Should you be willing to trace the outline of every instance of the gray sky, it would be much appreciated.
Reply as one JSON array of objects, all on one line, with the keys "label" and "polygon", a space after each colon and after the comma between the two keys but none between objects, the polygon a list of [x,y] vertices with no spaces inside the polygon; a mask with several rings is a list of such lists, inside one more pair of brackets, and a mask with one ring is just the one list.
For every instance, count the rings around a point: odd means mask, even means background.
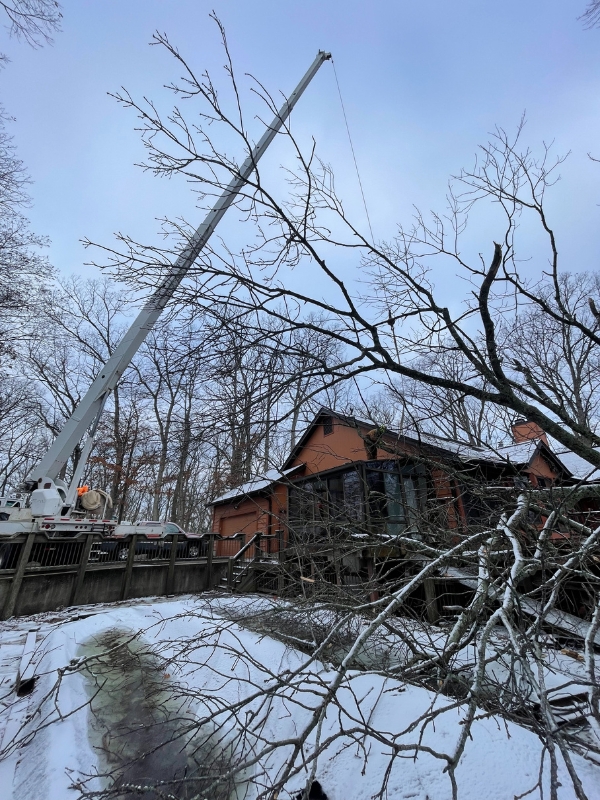
[{"label": "gray sky", "polygon": [[[230,46],[238,71],[254,73],[272,91],[291,91],[320,48],[334,53],[376,237],[390,237],[398,220],[409,218],[413,203],[426,209],[441,207],[449,174],[472,162],[474,151],[497,123],[512,131],[525,110],[528,118],[526,140],[533,145],[555,139],[558,152],[573,152],[562,171],[564,179],[550,206],[565,269],[597,269],[599,257],[600,166],[587,160],[588,150],[600,155],[600,30],[585,31],[577,17],[584,10],[585,0],[453,0],[301,0],[237,0],[64,0],[64,30],[52,46],[35,51],[4,36],[1,48],[13,60],[1,74],[3,104],[18,119],[12,127],[19,151],[33,178],[31,220],[35,230],[52,238],[51,259],[63,272],[94,272],[82,266],[89,257],[78,241],[83,237],[108,244],[117,229],[149,241],[157,235],[156,217],[184,215],[193,222],[201,219],[184,184],[160,181],[132,166],[143,157],[133,115],[121,109],[106,93],[125,85],[134,95],[163,99],[162,83],[179,76],[165,54],[147,45],[155,28],[166,32],[198,71],[218,72],[224,62],[217,33],[207,14],[214,7],[227,29]],[[325,64],[296,109],[294,123],[303,134],[314,134],[324,157],[335,169],[341,191],[359,220],[364,219],[331,67]],[[472,232],[474,248],[490,250],[495,227],[489,220]]]}]

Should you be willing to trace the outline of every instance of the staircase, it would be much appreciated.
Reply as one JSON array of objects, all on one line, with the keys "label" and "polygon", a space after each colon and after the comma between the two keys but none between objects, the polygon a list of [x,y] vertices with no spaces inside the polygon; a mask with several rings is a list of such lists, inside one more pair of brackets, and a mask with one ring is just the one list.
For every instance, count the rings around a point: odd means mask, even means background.
[{"label": "staircase", "polygon": [[230,567],[227,574],[223,575],[220,582],[219,588],[225,591],[231,591],[233,592],[240,591],[242,584],[248,576],[252,573],[253,561],[235,561]]},{"label": "staircase", "polygon": [[276,566],[278,562],[278,553],[269,552],[270,542],[279,540],[277,536],[267,536],[257,533],[234,555],[229,558],[227,574],[221,578],[219,586],[223,591],[238,592],[248,591],[254,584],[258,565],[269,564]]}]

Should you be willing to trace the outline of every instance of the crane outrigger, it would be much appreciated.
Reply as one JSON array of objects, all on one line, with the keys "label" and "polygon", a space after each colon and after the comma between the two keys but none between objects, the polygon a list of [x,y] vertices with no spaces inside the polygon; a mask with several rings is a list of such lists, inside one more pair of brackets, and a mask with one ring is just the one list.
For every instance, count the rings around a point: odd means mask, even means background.
[{"label": "crane outrigger", "polygon": [[[25,483],[27,495],[25,503],[6,505],[1,509],[0,538],[35,531],[51,533],[55,535],[75,535],[86,532],[114,533],[116,521],[105,518],[110,499],[104,490],[83,491],[79,486],[93,445],[96,429],[108,397],[196,260],[220,221],[256,168],[257,164],[289,116],[292,110],[323,63],[331,58],[331,53],[320,51],[295,89],[279,110],[274,119],[191,238],[189,243],[173,264],[158,288],[145,304],[110,358],[102,368],[86,393],[38,465],[32,470]],[[75,449],[87,434],[86,440],[69,486],[60,476]]]}]

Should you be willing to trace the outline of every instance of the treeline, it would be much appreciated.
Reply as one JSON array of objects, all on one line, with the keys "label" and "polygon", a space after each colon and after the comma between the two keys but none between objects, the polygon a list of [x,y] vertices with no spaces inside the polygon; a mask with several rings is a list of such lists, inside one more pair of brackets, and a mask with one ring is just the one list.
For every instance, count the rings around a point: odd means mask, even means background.
[{"label": "treeline", "polygon": [[[109,491],[118,519],[168,518],[191,530],[202,529],[206,523],[205,503],[218,494],[280,464],[318,404],[339,404],[340,389],[331,385],[326,368],[329,359],[340,356],[326,336],[290,330],[259,314],[237,316],[224,304],[198,314],[176,307],[159,322],[118,384],[101,419],[83,482]],[[0,493],[15,492],[74,410],[105,361],[110,357],[132,319],[133,298],[107,278],[89,279],[71,278],[58,282],[38,296],[3,362],[0,401],[4,432],[0,440]],[[77,448],[64,476],[68,479],[81,453]]]},{"label": "treeline", "polygon": [[[493,445],[510,439],[511,415],[496,405],[483,403],[464,394],[404,380],[368,384],[346,381],[338,365],[343,362],[343,348],[324,330],[325,322],[315,318],[314,327],[294,328],[258,311],[242,314],[225,303],[200,311],[176,306],[159,322],[120,381],[102,416],[83,482],[110,492],[118,519],[170,519],[191,530],[203,529],[207,523],[205,504],[224,491],[280,465],[319,406],[327,405],[400,430],[436,433],[473,444]],[[134,311],[133,295],[107,278],[85,280],[75,277],[32,288],[27,304],[14,310],[10,348],[4,351],[1,374],[0,494],[15,492],[67,420],[127,329]],[[597,356],[586,340],[561,326],[542,325],[530,311],[504,330],[505,346],[537,363],[548,392],[552,391],[592,431],[597,425],[600,370]],[[564,278],[574,312],[585,315],[587,299],[597,288],[597,276],[580,275]],[[445,357],[420,366],[434,373],[464,379],[470,365],[450,349]],[[64,476],[68,479],[81,453],[77,448]]]}]

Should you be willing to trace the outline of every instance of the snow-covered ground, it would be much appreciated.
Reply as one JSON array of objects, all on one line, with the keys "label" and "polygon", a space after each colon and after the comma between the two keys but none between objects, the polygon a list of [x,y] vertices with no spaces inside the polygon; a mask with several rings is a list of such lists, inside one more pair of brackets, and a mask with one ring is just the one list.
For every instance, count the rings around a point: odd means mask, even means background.
[{"label": "snow-covered ground", "polygon": [[[248,598],[185,597],[88,607],[8,621],[0,626],[0,734],[1,738],[0,795],[7,800],[66,800],[105,790],[111,781],[95,774],[114,773],[126,762],[138,765],[128,774],[130,782],[142,785],[146,766],[154,764],[154,777],[169,778],[165,764],[188,776],[202,759],[224,772],[239,761],[241,750],[256,761],[239,774],[230,798],[255,797],[282,776],[296,742],[310,724],[336,674],[332,664],[310,660],[308,655],[252,630],[231,617],[248,606]],[[312,727],[278,800],[288,800],[303,788],[311,770],[331,800],[369,800],[386,784],[383,797],[422,800],[450,800],[453,792],[443,756],[453,754],[466,710],[456,701],[383,676],[374,671],[349,671],[321,723]],[[533,789],[539,781],[543,747],[534,732],[510,722],[484,715],[475,721],[455,775],[461,800],[510,800]],[[17,698],[13,689],[23,647],[32,631],[38,644],[33,669],[37,678],[32,694]],[[600,768],[576,753],[570,754],[589,800],[600,800]],[[577,797],[560,754],[558,760],[561,800]],[[184,779],[178,790],[162,796],[202,798]],[[548,797],[549,767],[547,756],[541,769],[543,796]],[[140,695],[139,673],[148,682]],[[163,749],[156,744],[161,734],[167,743]],[[528,797],[540,797],[539,788]],[[154,726],[154,739],[147,733]]]}]

